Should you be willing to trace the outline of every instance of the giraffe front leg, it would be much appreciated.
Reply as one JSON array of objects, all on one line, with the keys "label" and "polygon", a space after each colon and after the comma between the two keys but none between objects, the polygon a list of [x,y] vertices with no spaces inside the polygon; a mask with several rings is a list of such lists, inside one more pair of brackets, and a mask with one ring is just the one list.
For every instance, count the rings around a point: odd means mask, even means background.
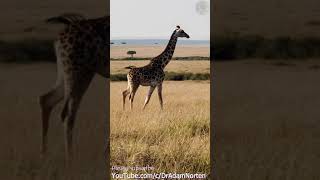
[{"label": "giraffe front leg", "polygon": [[151,86],[145,100],[143,108],[144,110],[146,106],[149,102],[152,94],[155,88],[155,86]]},{"label": "giraffe front leg", "polygon": [[162,91],[162,84],[159,84],[157,87],[158,91],[158,95],[161,109],[163,109],[163,104]]},{"label": "giraffe front leg", "polygon": [[64,107],[61,116],[64,125],[65,139],[65,145],[66,165],[68,166],[72,159],[73,155],[73,130],[76,118],[76,115],[78,111],[82,98],[91,82],[91,81],[94,76],[94,72],[90,71],[85,68],[79,68],[77,69],[72,69],[71,73],[66,73],[65,78],[65,83],[64,87],[65,92]]}]

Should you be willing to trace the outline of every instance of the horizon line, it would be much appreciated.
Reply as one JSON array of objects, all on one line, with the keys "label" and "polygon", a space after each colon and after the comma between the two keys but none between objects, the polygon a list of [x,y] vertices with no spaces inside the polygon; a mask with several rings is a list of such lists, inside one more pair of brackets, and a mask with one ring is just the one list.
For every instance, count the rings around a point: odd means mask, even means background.
[{"label": "horizon line", "polygon": [[[154,37],[146,38],[136,38],[138,37],[134,38],[127,38],[121,37],[117,37],[115,38],[110,38],[110,40],[168,40],[168,38],[164,38],[158,37],[159,38]],[[210,41],[210,39],[180,39],[183,40],[193,40],[206,41]]]}]

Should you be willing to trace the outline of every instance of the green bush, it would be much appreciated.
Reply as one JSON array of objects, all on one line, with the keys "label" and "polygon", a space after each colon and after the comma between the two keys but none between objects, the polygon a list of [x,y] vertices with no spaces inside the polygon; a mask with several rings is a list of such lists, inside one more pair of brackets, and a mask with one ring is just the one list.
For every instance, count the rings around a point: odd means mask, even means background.
[{"label": "green bush", "polygon": [[136,51],[131,50],[126,52],[128,53],[127,54],[131,56],[132,59],[133,57],[133,55],[136,54]]}]

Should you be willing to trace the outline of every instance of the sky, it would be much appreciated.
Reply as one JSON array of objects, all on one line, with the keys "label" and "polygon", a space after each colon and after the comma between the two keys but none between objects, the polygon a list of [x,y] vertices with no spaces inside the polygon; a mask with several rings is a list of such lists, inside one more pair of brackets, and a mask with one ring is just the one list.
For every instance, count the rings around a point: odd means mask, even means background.
[{"label": "sky", "polygon": [[[176,25],[180,25],[183,30],[189,34],[191,40],[210,40],[210,19],[209,0],[111,0],[110,8],[111,28],[111,39],[168,39],[174,30]],[[206,3],[208,6],[200,6]],[[207,11],[204,10],[207,7]]]}]

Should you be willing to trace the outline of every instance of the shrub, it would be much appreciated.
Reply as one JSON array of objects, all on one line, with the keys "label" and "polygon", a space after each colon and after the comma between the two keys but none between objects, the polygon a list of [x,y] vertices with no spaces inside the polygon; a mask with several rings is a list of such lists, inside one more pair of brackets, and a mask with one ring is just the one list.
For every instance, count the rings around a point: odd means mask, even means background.
[{"label": "shrub", "polygon": [[133,55],[136,54],[136,51],[128,51],[127,54],[132,56],[130,57],[133,58]]}]

